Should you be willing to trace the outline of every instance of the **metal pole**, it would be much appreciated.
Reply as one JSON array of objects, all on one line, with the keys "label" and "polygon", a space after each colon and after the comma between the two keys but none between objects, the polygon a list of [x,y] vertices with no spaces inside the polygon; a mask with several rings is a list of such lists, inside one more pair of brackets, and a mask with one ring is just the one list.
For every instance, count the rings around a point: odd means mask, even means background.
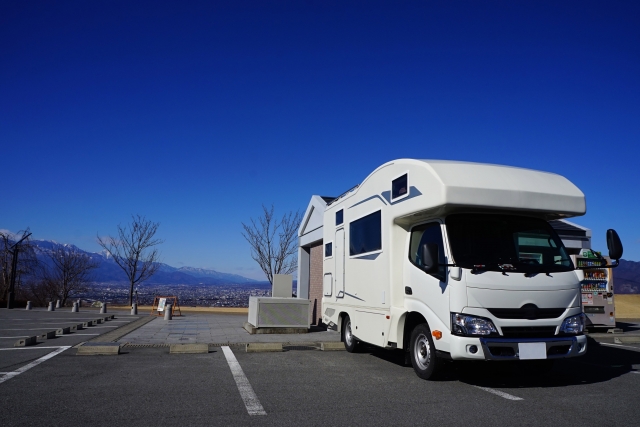
[{"label": "metal pole", "polygon": [[9,291],[8,294],[7,309],[14,309],[15,296],[14,294],[15,290],[15,285],[17,265],[18,253],[19,251],[17,245],[13,252],[12,267],[11,271]]}]

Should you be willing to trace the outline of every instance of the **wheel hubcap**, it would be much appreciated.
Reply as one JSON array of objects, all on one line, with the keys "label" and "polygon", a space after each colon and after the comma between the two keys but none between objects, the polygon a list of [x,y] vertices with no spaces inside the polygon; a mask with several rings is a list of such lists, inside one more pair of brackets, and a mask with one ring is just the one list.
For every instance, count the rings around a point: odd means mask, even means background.
[{"label": "wheel hubcap", "polygon": [[415,359],[420,369],[424,370],[428,368],[430,361],[430,352],[429,343],[427,338],[424,334],[420,334],[417,339],[414,347],[414,351]]},{"label": "wheel hubcap", "polygon": [[345,341],[349,347],[352,343],[352,334],[351,325],[350,321],[349,321],[346,326],[345,331]]}]

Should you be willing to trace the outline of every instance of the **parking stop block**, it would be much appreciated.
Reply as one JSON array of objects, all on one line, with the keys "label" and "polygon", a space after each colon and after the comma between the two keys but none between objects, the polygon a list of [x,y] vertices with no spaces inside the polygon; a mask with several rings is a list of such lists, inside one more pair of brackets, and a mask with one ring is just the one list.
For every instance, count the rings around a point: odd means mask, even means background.
[{"label": "parking stop block", "polygon": [[56,330],[56,335],[65,335],[70,333],[70,327],[64,327]]},{"label": "parking stop block", "polygon": [[345,350],[345,347],[343,342],[322,342],[319,348],[323,351],[341,351]]},{"label": "parking stop block", "polygon": [[172,344],[170,347],[170,353],[175,354],[180,354],[201,353],[208,353],[209,349],[208,348],[208,344],[199,344]]},{"label": "parking stop block", "polygon": [[247,343],[246,346],[246,353],[257,352],[282,352],[283,348],[282,343]]},{"label": "parking stop block", "polygon": [[614,343],[618,344],[635,343],[640,343],[640,336],[628,336],[624,337],[615,337],[614,339]]},{"label": "parking stop block", "polygon": [[48,331],[41,334],[37,336],[37,338],[43,340],[48,339],[55,338],[57,334],[57,331],[53,330],[55,331]]},{"label": "parking stop block", "polygon": [[111,342],[106,343],[94,342],[88,342],[80,346],[77,351],[76,355],[116,355],[120,354],[120,344]]},{"label": "parking stop block", "polygon": [[14,347],[21,347],[35,345],[37,342],[37,338],[36,336],[32,336],[30,337],[22,338],[17,341],[14,345]]}]

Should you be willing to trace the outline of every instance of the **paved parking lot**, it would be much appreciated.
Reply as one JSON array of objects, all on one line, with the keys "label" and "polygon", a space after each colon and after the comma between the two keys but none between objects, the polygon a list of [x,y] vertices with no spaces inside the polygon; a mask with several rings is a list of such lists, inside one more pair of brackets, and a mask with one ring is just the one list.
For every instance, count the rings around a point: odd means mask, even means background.
[{"label": "paved parking lot", "polygon": [[[640,418],[640,344],[590,341],[587,357],[558,361],[551,372],[541,375],[523,369],[518,365],[481,363],[450,363],[439,381],[421,381],[404,362],[403,352],[368,348],[356,355],[341,351],[323,352],[308,346],[289,346],[281,353],[246,353],[243,346],[211,346],[209,354],[170,354],[167,347],[124,346],[120,356],[77,356],[73,345],[84,340],[81,336],[56,338],[32,347],[14,349],[5,345],[0,350],[0,399],[3,426],[33,426],[194,425],[301,425],[565,425],[570,426],[637,425]],[[41,327],[52,319],[40,314]],[[0,317],[3,329],[9,322]]]}]

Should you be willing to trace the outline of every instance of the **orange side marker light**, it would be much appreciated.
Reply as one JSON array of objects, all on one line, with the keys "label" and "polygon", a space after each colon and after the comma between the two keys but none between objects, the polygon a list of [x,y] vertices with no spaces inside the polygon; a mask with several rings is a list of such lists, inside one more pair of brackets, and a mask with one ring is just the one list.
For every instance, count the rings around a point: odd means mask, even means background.
[{"label": "orange side marker light", "polygon": [[432,332],[432,336],[437,340],[438,340],[442,338],[442,332],[437,330],[436,330]]}]

